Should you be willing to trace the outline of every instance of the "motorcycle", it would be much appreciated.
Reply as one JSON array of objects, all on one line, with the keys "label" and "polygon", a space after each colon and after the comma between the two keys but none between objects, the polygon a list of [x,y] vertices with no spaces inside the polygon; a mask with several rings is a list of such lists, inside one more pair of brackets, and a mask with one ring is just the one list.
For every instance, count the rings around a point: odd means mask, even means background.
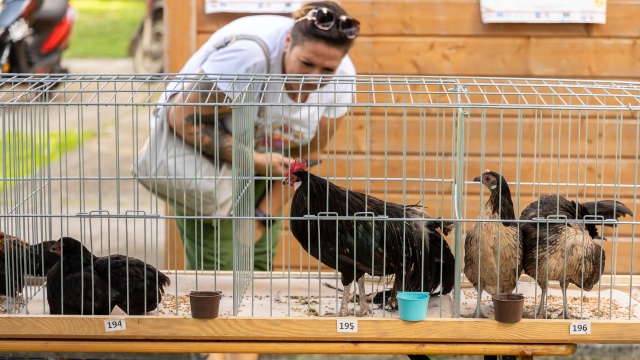
[{"label": "motorcycle", "polygon": [[146,0],[146,6],[147,10],[130,43],[129,49],[129,53],[133,58],[134,71],[137,73],[143,73],[147,74],[163,72],[164,66],[164,22],[163,18],[164,0]]},{"label": "motorcycle", "polygon": [[25,74],[60,74],[69,72],[61,64],[62,54],[68,45],[75,19],[75,12],[67,0],[4,0],[0,5],[0,73]]}]

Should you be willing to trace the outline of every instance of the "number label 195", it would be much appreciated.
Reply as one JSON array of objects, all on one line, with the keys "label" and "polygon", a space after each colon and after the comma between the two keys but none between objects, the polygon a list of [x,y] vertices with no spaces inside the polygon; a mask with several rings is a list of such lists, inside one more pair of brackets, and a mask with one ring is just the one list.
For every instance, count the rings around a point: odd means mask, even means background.
[{"label": "number label 195", "polygon": [[570,335],[584,335],[591,334],[591,329],[590,322],[571,322],[570,327]]},{"label": "number label 195", "polygon": [[357,320],[353,319],[338,319],[337,322],[337,332],[350,332],[354,333],[358,332],[358,325]]},{"label": "number label 195", "polygon": [[104,320],[105,330],[106,332],[117,331],[126,330],[126,324],[124,319],[115,319],[111,320]]}]

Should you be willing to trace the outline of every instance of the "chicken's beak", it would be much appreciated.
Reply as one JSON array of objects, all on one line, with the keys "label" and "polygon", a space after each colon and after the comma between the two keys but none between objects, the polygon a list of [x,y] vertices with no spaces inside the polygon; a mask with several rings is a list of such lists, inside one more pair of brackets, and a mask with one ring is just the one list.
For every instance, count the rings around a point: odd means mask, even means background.
[{"label": "chicken's beak", "polygon": [[58,243],[56,243],[51,246],[50,251],[52,252],[60,255],[61,252],[61,248]]},{"label": "chicken's beak", "polygon": [[478,176],[474,178],[473,181],[476,182],[481,182],[481,176]]},{"label": "chicken's beak", "polygon": [[288,185],[289,183],[289,176],[288,176],[284,177],[284,178],[282,182],[283,185]]}]

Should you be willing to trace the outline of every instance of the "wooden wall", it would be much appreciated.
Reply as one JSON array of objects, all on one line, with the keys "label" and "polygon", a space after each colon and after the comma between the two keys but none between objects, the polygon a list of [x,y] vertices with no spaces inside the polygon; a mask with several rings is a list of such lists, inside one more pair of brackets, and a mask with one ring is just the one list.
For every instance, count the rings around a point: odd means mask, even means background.
[{"label": "wooden wall", "polygon": [[[479,0],[345,0],[340,2],[349,13],[362,21],[362,32],[350,54],[360,74],[377,74],[481,76],[636,79],[640,77],[640,48],[638,42],[640,35],[640,0],[608,0],[607,5],[607,24],[485,24],[481,23]],[[217,29],[229,21],[247,14],[204,14],[204,0],[167,0],[167,23],[168,28],[167,69],[176,73],[193,52]]]},{"label": "wooden wall", "polygon": [[[440,75],[448,76],[533,77],[639,80],[640,76],[640,49],[637,40],[640,36],[640,0],[608,0],[607,24],[481,24],[479,0],[343,0],[342,4],[350,14],[362,21],[362,32],[350,54],[360,74]],[[564,133],[559,132],[558,114],[544,123],[539,143],[532,134],[536,131],[535,116],[491,113],[471,118],[468,151],[468,180],[480,174],[483,165],[494,169],[503,166],[505,178],[514,180],[519,173],[522,181],[536,181],[525,177],[537,174],[542,178],[566,181],[595,181],[604,177],[626,184],[635,184],[637,114],[629,112],[621,117],[614,114],[607,119],[618,119],[623,131],[616,132],[617,125],[596,125],[597,116],[575,119],[584,126],[591,123],[592,135],[568,142],[567,148],[552,150],[547,141],[564,141],[569,139],[566,131],[573,119],[560,116],[566,123]],[[402,117],[398,113],[387,115],[374,111],[368,121],[362,108],[355,108],[352,127],[338,129],[336,151],[356,158],[350,174],[340,164],[346,164],[345,156],[337,158],[337,173],[324,173],[325,176],[366,176],[368,167],[373,177],[382,177],[386,166],[388,176],[397,176],[406,170],[409,176],[419,176],[420,159],[431,172],[440,167],[445,174],[450,174],[451,133],[442,138],[441,149],[430,148],[426,156],[416,144],[437,142],[439,135],[432,131],[421,133],[418,129],[420,124],[432,129],[441,119],[431,115],[408,114],[405,118],[408,126],[407,136],[401,133],[398,122]],[[169,72],[178,72],[186,60],[217,29],[228,22],[245,14],[204,14],[204,0],[167,0],[168,47],[166,56]],[[438,204],[437,216],[451,216],[451,187],[447,184],[436,190],[420,190],[418,184],[389,183],[386,194],[390,201],[429,204],[432,210]],[[298,243],[285,231],[276,260],[277,267],[307,270],[307,254],[300,252]],[[617,244],[619,256],[616,268],[619,273],[640,272],[630,268],[633,226],[620,227],[621,243]],[[480,210],[480,185],[469,185],[465,194],[466,218],[475,218]],[[385,196],[380,183],[354,182],[354,190],[365,191],[369,185],[373,195]],[[581,162],[577,153],[588,151],[591,157],[595,152],[599,145],[600,165]],[[634,189],[628,188],[620,194],[621,200],[631,207],[634,203]],[[573,160],[558,166],[552,160],[563,158],[570,153]],[[599,195],[616,196],[613,188],[600,188]],[[530,196],[519,199],[521,209],[533,200],[533,189]],[[385,143],[388,149],[400,149],[385,156],[381,151]],[[580,196],[594,196],[596,189],[581,191]],[[483,121],[488,129],[483,142],[480,130]],[[365,141],[366,128],[371,130],[371,138]],[[610,255],[612,243],[604,245]],[[393,131],[384,131],[387,123]],[[312,259],[312,270],[318,264]],[[400,148],[407,151],[405,159]],[[623,140],[627,146],[618,147]],[[603,168],[602,162],[612,164]],[[640,264],[640,256],[633,263]],[[522,152],[517,154],[518,144]]]}]

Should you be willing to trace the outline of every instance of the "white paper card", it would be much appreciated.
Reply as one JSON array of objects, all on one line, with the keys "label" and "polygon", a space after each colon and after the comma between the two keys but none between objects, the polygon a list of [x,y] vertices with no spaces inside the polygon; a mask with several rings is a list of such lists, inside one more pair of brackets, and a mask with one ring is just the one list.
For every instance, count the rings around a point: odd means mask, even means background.
[{"label": "white paper card", "polygon": [[358,332],[358,323],[356,319],[338,319],[337,322],[337,332],[341,332],[356,333]]},{"label": "white paper card", "polygon": [[113,331],[117,331],[126,330],[126,324],[124,319],[114,319],[110,320],[104,320],[105,327],[105,331],[109,332]]},{"label": "white paper card", "polygon": [[224,12],[231,13],[292,13],[298,9],[306,1],[298,0],[269,0],[265,1],[251,0],[205,0],[205,13],[207,14]]},{"label": "white paper card", "polygon": [[602,24],[606,23],[606,0],[480,0],[481,11],[481,15],[483,23],[595,23]]},{"label": "white paper card", "polygon": [[571,322],[570,327],[570,335],[587,335],[591,334],[591,329],[590,322]]}]

